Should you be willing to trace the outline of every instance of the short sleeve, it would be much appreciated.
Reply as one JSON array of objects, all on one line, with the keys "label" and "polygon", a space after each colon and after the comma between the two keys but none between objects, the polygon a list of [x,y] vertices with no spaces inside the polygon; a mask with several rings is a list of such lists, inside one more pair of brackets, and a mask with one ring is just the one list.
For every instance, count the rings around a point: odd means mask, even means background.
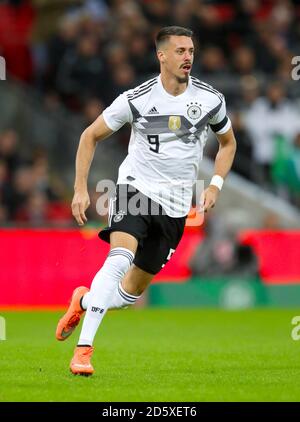
[{"label": "short sleeve", "polygon": [[103,116],[104,120],[107,125],[111,130],[116,131],[120,129],[125,123],[132,123],[132,115],[128,101],[125,92],[116,98],[109,107],[106,108],[103,112]]},{"label": "short sleeve", "polygon": [[223,94],[222,96],[222,101],[220,109],[218,111],[209,122],[209,124],[212,130],[217,134],[223,134],[227,132],[230,128],[231,126],[231,122],[227,115],[226,114],[226,105],[225,100]]}]

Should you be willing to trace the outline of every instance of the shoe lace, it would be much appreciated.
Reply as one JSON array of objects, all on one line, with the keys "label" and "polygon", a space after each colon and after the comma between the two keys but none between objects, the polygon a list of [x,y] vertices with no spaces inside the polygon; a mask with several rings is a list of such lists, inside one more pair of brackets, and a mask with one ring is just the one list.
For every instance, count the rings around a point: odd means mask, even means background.
[{"label": "shoe lace", "polygon": [[81,361],[86,364],[90,364],[90,359],[92,355],[93,351],[93,347],[87,347],[85,348],[81,348],[83,349],[80,354]]}]

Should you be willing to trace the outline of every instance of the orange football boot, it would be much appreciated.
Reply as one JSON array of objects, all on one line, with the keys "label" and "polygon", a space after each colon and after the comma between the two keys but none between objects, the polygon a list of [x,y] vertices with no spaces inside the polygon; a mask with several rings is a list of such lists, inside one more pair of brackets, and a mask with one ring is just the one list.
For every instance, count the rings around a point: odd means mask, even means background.
[{"label": "orange football boot", "polygon": [[74,351],[74,355],[71,361],[70,366],[70,371],[75,375],[80,375],[89,376],[93,374],[94,373],[94,369],[90,362],[94,349],[92,346],[80,346],[82,347],[77,346]]},{"label": "orange football boot", "polygon": [[81,286],[74,290],[70,303],[69,307],[67,311],[61,319],[59,320],[56,331],[56,339],[60,341],[66,340],[72,333],[76,327],[79,323],[82,315],[84,314],[85,310],[82,309],[80,305],[80,301],[84,294],[86,294],[89,290],[87,287]]}]

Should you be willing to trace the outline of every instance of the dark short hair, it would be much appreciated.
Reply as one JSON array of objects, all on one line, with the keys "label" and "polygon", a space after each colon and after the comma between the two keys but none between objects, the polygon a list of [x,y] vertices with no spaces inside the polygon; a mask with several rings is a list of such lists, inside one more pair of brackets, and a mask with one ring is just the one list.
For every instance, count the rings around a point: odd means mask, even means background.
[{"label": "dark short hair", "polygon": [[182,27],[178,26],[169,26],[161,29],[156,36],[155,42],[156,48],[157,50],[163,42],[167,40],[168,40],[169,37],[173,35],[178,36],[184,36],[192,38],[193,34],[193,31],[187,28]]}]

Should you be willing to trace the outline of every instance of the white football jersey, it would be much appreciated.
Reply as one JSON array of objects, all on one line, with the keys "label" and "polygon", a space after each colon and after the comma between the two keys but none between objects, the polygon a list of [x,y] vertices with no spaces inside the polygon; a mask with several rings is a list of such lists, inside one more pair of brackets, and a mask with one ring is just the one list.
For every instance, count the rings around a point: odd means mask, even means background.
[{"label": "white football jersey", "polygon": [[118,184],[130,184],[147,196],[162,206],[167,215],[174,217],[181,217],[188,214],[191,204],[193,186],[197,178],[199,164],[207,138],[208,124],[216,134],[222,134],[228,131],[231,125],[229,118],[227,117],[224,96],[218,91],[194,77],[189,77],[188,86],[182,94],[175,96],[168,93],[163,87],[160,75],[134,88],[125,92],[115,99],[113,103],[103,111],[103,117],[107,125],[111,130],[116,131],[126,123],[130,123],[132,128],[127,156],[119,168]]}]

